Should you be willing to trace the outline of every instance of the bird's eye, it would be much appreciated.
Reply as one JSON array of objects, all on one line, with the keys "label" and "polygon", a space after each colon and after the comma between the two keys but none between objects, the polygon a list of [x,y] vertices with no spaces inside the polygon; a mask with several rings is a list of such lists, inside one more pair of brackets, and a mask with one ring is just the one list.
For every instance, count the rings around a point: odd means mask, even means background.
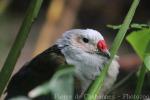
[{"label": "bird's eye", "polygon": [[86,38],[83,38],[83,40],[86,44],[87,43],[90,41]]}]

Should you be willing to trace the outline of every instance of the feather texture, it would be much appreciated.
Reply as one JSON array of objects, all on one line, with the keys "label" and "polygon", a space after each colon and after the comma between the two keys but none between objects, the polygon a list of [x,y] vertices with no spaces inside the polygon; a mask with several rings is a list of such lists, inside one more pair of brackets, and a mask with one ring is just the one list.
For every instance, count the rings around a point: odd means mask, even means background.
[{"label": "feather texture", "polygon": [[27,96],[28,92],[32,89],[41,84],[49,80],[57,69],[61,64],[66,64],[66,62],[64,58],[64,56],[60,51],[60,49],[56,46],[58,45],[54,45],[54,46],[48,49],[39,55],[37,56],[27,64],[20,69],[12,78],[10,81],[6,91],[7,93],[7,95],[5,99],[6,100],[13,97],[21,95],[26,96]]},{"label": "feather texture", "polygon": [[[76,93],[80,95],[83,94],[93,80],[100,74],[104,64],[108,62],[109,57],[103,54],[105,53],[98,48],[97,49],[97,44],[100,40],[105,42],[103,37],[102,36],[98,31],[90,29],[75,29],[65,32],[64,35],[59,39],[58,39],[54,46],[51,47],[42,53],[37,56],[26,65],[21,68],[11,79],[6,91],[7,93],[5,100],[20,95],[27,96],[28,92],[32,89],[41,84],[49,80],[60,65],[65,64],[71,64],[75,66],[75,82],[79,81],[80,84],[75,85],[75,89]],[[116,59],[114,59],[108,71],[102,90],[100,94],[104,95],[107,91],[113,84],[116,79],[119,72],[119,65]],[[77,88],[82,89],[79,92]],[[49,97],[47,100],[50,100]],[[39,99],[39,100],[43,100],[44,99]],[[109,52],[104,52],[107,53]]]}]

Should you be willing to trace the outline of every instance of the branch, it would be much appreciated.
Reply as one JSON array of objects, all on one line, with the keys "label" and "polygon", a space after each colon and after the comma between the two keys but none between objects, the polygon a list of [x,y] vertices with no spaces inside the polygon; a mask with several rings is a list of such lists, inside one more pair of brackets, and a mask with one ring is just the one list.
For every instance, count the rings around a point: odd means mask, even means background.
[{"label": "branch", "polygon": [[103,70],[99,76],[98,76],[96,80],[94,80],[87,91],[86,90],[87,97],[85,97],[85,100],[96,100],[96,98],[100,92],[101,87],[103,86],[103,82],[105,78],[105,77],[107,74],[108,69],[111,63],[119,48],[124,38],[126,33],[133,18],[135,12],[140,0],[134,0],[128,13],[118,33],[117,34],[117,35],[114,41],[110,52],[111,52],[111,57],[107,64],[105,65]]},{"label": "branch", "polygon": [[39,12],[41,5],[43,1],[44,0],[32,0],[28,9],[27,10],[26,15],[23,22],[21,27],[18,33],[14,43],[13,44],[9,53],[2,69],[0,73],[0,96],[1,96],[10,77],[13,71],[15,65],[19,56],[27,38],[32,25]]}]

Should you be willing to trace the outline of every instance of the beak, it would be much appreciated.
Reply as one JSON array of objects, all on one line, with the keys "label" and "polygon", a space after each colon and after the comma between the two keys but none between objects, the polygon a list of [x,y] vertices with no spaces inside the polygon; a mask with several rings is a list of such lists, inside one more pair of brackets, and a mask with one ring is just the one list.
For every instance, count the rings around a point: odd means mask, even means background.
[{"label": "beak", "polygon": [[110,54],[108,50],[104,50],[106,51],[101,52],[103,51],[97,51],[96,53],[100,55],[102,55],[107,58],[110,59],[111,54]]},{"label": "beak", "polygon": [[107,50],[106,49],[103,53],[103,55],[109,59],[110,59],[110,55],[111,56],[109,51]]},{"label": "beak", "polygon": [[101,54],[109,59],[110,58],[110,54],[107,48],[107,46],[104,40],[100,40],[99,42],[98,40],[97,47],[98,49]]}]

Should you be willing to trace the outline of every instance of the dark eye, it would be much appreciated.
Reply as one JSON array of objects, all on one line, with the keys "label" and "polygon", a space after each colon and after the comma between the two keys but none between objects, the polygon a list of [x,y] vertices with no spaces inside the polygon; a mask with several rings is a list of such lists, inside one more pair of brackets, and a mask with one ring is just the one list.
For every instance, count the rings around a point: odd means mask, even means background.
[{"label": "dark eye", "polygon": [[87,43],[90,41],[86,38],[83,38],[83,40],[86,44]]}]

